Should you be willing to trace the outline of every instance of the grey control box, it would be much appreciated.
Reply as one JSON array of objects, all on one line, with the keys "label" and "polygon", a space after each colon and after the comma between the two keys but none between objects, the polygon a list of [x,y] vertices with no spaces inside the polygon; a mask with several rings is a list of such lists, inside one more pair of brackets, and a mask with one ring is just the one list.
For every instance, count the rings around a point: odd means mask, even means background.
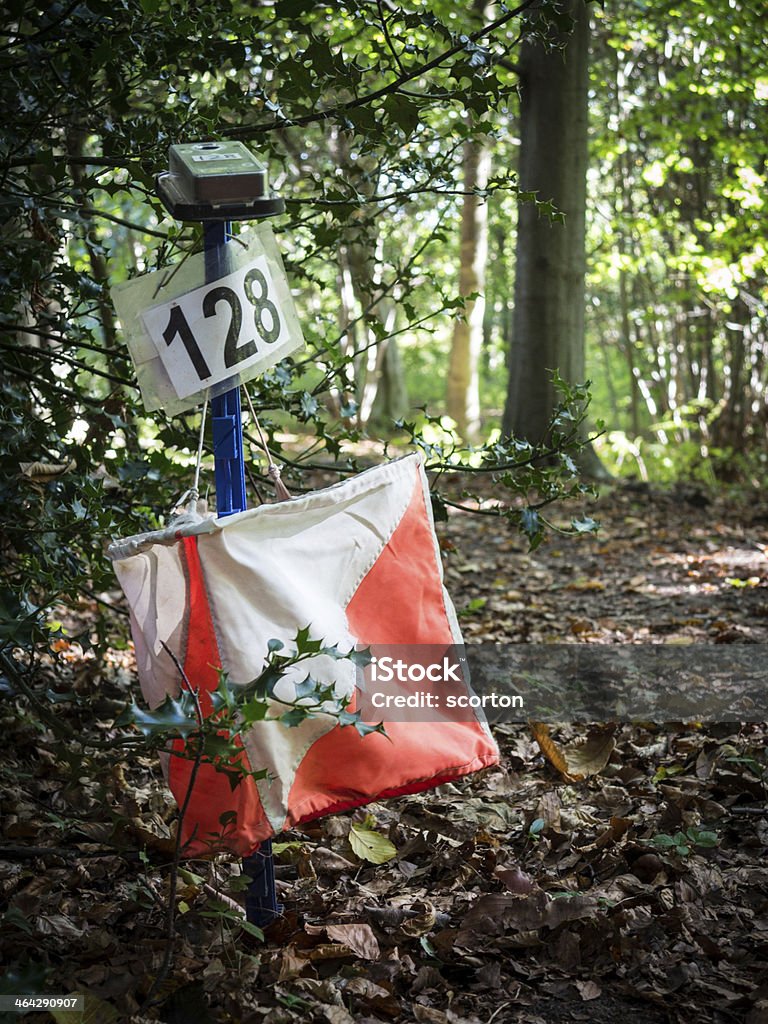
[{"label": "grey control box", "polygon": [[228,203],[251,200],[265,196],[268,190],[267,169],[242,143],[234,141],[201,142],[172,145],[169,150],[169,172],[175,179],[174,184],[178,192],[190,200],[214,203]]},{"label": "grey control box", "polygon": [[169,169],[156,177],[157,193],[167,209],[177,220],[188,221],[222,220],[227,221],[260,219],[283,213],[286,205],[281,197],[270,193],[267,167],[243,143],[235,141],[207,141],[171,145],[169,149]]}]

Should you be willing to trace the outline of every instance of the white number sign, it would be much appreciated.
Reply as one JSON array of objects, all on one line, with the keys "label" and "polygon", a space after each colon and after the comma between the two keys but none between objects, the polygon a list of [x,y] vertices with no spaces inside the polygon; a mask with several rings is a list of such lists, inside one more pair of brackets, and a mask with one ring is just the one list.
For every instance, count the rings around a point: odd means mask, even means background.
[{"label": "white number sign", "polygon": [[287,331],[273,298],[275,290],[266,258],[260,257],[248,266],[177,298],[144,311],[141,318],[155,345],[178,397],[183,398],[229,378],[237,371],[255,367],[261,362],[274,363],[274,353],[288,340]]},{"label": "white number sign", "polygon": [[217,258],[220,276],[203,284],[209,275],[204,254],[191,255],[171,271],[158,271],[116,285],[111,292],[136,371],[146,410],[164,409],[172,415],[202,403],[206,397],[222,393],[259,375],[302,346],[303,338],[280,255],[269,225],[261,223],[250,228],[247,234],[227,243]]}]

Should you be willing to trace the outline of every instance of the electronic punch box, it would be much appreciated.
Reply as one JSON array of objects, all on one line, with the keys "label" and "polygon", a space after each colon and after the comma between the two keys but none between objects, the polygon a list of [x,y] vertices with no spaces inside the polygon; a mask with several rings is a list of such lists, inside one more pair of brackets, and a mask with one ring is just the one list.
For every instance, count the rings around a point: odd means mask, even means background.
[{"label": "electronic punch box", "polygon": [[243,220],[271,216],[284,211],[284,200],[269,193],[267,167],[243,144],[236,141],[212,141],[171,145],[169,151],[169,170],[157,177],[158,194],[169,212],[178,220]]}]

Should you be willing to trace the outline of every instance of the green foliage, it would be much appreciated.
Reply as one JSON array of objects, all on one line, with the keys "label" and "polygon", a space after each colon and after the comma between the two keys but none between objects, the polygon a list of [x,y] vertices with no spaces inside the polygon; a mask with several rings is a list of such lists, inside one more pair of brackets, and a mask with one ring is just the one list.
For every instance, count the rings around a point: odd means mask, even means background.
[{"label": "green foliage", "polygon": [[321,640],[312,638],[310,628],[305,626],[296,633],[293,652],[283,654],[284,644],[275,638],[268,642],[264,667],[256,678],[245,684],[232,684],[226,672],[220,671],[217,687],[209,694],[212,713],[203,717],[199,692],[192,680],[188,680],[174,657],[180,676],[178,697],[169,696],[156,708],[147,710],[132,702],[114,723],[118,727],[133,726],[143,734],[150,749],[166,749],[170,740],[185,739],[185,750],[176,755],[206,763],[227,775],[233,789],[245,778],[262,779],[267,777],[267,770],[246,768],[242,759],[243,737],[254,724],[267,718],[293,729],[316,715],[329,715],[342,727],[353,726],[361,737],[374,733],[386,734],[383,725],[363,722],[359,711],[349,712],[350,696],[336,694],[335,683],[322,684],[309,675],[294,685],[295,697],[287,701],[276,693],[277,686],[293,669],[312,659],[325,656],[338,662],[348,661],[359,670],[371,661],[368,650],[341,651],[337,645],[327,645]]},{"label": "green foliage", "polygon": [[680,857],[688,857],[695,848],[708,849],[716,847],[720,841],[716,832],[690,827],[683,831],[679,831],[672,835],[662,833],[652,838],[651,843],[657,850],[672,853]]},{"label": "green foliage", "polygon": [[[589,383],[572,385],[562,380],[555,370],[552,381],[561,399],[550,418],[545,446],[537,446],[513,436],[493,440],[482,446],[467,446],[458,441],[453,433],[445,428],[440,417],[431,416],[424,410],[421,420],[401,423],[412,445],[424,452],[427,470],[437,473],[433,498],[435,519],[446,518],[446,507],[473,508],[482,514],[498,517],[523,533],[534,550],[541,542],[547,528],[554,528],[541,511],[559,499],[581,497],[594,493],[591,487],[580,479],[576,458],[589,442],[584,437],[589,404]],[[440,491],[440,476],[455,471],[465,473],[471,481],[473,474],[486,474],[493,480],[495,497],[490,503],[469,486],[463,490],[460,503],[446,497]],[[573,519],[570,532],[576,534],[595,531],[600,525],[593,518]]]},{"label": "green foliage", "polygon": [[766,429],[766,339],[768,335],[768,274],[764,233],[754,229],[765,217],[765,162],[760,140],[766,119],[766,90],[763,76],[764,18],[752,5],[736,0],[727,7],[707,2],[661,9],[648,6],[640,19],[634,6],[620,1],[597,12],[592,70],[594,130],[591,174],[590,373],[601,385],[595,403],[635,444],[642,439],[645,470],[652,480],[702,473],[701,464],[718,463],[717,450],[744,451],[751,441],[762,447]]},{"label": "green foliage", "polygon": [[395,857],[397,852],[396,847],[388,838],[371,827],[375,822],[368,816],[365,822],[353,824],[349,834],[349,842],[353,851],[359,858],[375,864],[385,863]]},{"label": "green foliage", "polygon": [[[476,12],[443,3],[390,9],[364,0],[224,9],[212,0],[193,5],[91,0],[72,6],[15,3],[8,5],[7,44],[0,48],[0,100],[8,114],[0,132],[3,203],[0,207],[0,339],[6,382],[0,401],[0,493],[7,515],[2,540],[7,582],[0,601],[0,639],[29,668],[37,658],[57,660],[49,624],[55,604],[104,593],[113,583],[103,541],[165,525],[171,498],[186,490],[199,413],[149,419],[143,411],[109,297],[110,286],[134,274],[169,265],[200,245],[200,230],[171,222],[155,195],[154,174],[166,166],[168,142],[217,135],[240,138],[259,148],[289,209],[276,223],[309,345],[305,356],[281,362],[252,388],[272,453],[301,487],[302,469],[319,465],[349,474],[359,467],[352,453],[374,420],[381,372],[370,366],[369,351],[417,344],[444,328],[463,305],[455,294],[456,216],[462,143],[475,133],[494,138],[501,158],[485,192],[511,212],[517,185],[509,166],[508,120],[516,102],[516,76],[507,59],[522,30],[517,10],[505,10],[485,25]],[[490,474],[513,504],[533,487],[539,496],[531,509],[509,508],[509,518],[537,544],[547,523],[539,509],[558,494],[557,474],[542,467],[549,458],[559,462],[564,493],[580,493],[569,460],[573,400],[566,399],[551,447],[541,453],[510,440],[463,452],[451,441],[432,464],[438,477],[449,467]],[[299,448],[282,434],[298,422],[309,436]],[[107,629],[100,623],[81,643],[103,643]],[[242,712],[256,722],[263,692]],[[426,451],[418,426],[404,435]],[[142,724],[150,735],[162,722],[150,715]],[[182,710],[168,706],[154,715],[179,716]],[[377,421],[394,430],[387,407]],[[340,278],[355,300],[341,299]],[[247,438],[252,457],[257,439]]]},{"label": "green foliage", "polygon": [[528,838],[535,841],[539,841],[540,837],[546,826],[546,821],[542,818],[537,818],[532,821],[527,831]]}]

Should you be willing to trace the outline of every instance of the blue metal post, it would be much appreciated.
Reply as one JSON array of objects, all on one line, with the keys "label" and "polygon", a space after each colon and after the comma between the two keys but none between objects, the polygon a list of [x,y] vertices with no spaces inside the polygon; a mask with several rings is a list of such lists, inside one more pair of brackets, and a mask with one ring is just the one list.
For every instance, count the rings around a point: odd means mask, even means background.
[{"label": "blue metal post", "polygon": [[[238,387],[212,399],[211,403],[217,510],[218,516],[223,517],[245,510],[246,506],[244,461],[240,393]],[[247,920],[258,927],[263,927],[271,923],[283,910],[277,903],[271,839],[265,840],[254,854],[242,861],[243,873],[253,879],[246,893],[246,908]],[[206,283],[228,274],[225,245],[230,229],[230,222],[207,221],[203,223]]]}]

